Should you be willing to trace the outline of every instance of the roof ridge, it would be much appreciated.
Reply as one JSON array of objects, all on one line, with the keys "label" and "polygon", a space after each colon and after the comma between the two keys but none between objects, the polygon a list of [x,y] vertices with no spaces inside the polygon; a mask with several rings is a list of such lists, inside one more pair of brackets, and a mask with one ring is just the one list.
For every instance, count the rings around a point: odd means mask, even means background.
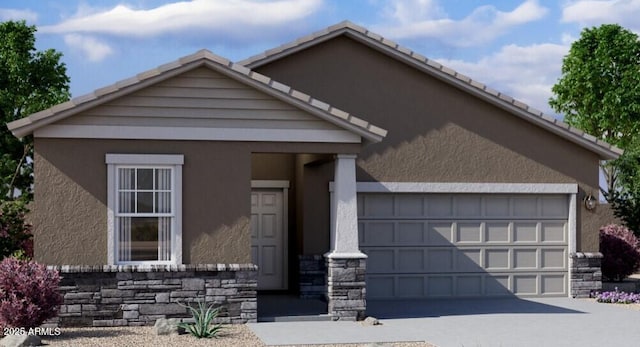
[{"label": "roof ridge", "polygon": [[528,117],[532,121],[538,122],[541,126],[545,124],[569,136],[577,136],[580,140],[588,142],[607,151],[618,155],[622,154],[622,150],[576,128],[570,126],[564,122],[546,114],[540,110],[492,88],[487,85],[443,65],[427,57],[352,22],[345,20],[321,30],[317,31],[288,43],[276,47],[238,62],[240,64],[253,68],[277,59],[281,56],[294,52],[313,42],[320,42],[342,34],[349,34],[358,39],[366,38],[391,50],[392,55],[399,55],[409,61],[419,65],[423,70],[437,73],[466,88],[474,90],[486,98],[490,98],[516,111],[522,112],[522,116]]}]

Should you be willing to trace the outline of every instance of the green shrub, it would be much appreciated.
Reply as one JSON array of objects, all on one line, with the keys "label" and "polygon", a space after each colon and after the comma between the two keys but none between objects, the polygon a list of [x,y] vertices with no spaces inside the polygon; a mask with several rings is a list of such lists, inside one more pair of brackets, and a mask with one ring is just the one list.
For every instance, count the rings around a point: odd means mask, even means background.
[{"label": "green shrub", "polygon": [[195,323],[180,323],[180,327],[184,328],[190,334],[198,338],[218,338],[219,333],[223,328],[221,324],[212,324],[213,320],[218,317],[220,311],[220,307],[214,309],[212,305],[207,306],[202,301],[198,301],[198,309],[188,305],[178,304],[190,310]]},{"label": "green shrub", "polygon": [[22,255],[25,259],[29,259],[33,257],[33,243],[31,229],[31,225],[25,222],[25,214],[29,211],[23,201],[5,201],[0,203],[0,259],[8,257],[22,249]]}]

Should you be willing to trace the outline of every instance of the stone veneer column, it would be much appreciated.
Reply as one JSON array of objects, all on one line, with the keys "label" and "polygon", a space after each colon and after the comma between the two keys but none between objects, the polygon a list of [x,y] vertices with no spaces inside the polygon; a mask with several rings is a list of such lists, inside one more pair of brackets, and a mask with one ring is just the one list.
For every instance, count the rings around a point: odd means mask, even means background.
[{"label": "stone veneer column", "polygon": [[358,245],[358,233],[356,183],[356,167],[355,163],[356,155],[352,154],[338,154],[335,160],[335,172],[331,208],[331,251],[325,255],[327,263],[327,289],[328,311],[333,320],[356,320],[364,318],[366,307],[366,286],[365,281],[366,255],[360,252]]},{"label": "stone veneer column", "polygon": [[359,320],[364,319],[366,308],[366,288],[365,281],[366,257],[356,258],[334,258],[327,255],[327,290],[328,312],[333,320]]},{"label": "stone veneer column", "polygon": [[570,272],[571,276],[570,283],[570,295],[574,298],[589,298],[593,292],[602,290],[602,281],[601,262],[603,257],[602,253],[598,252],[590,253],[577,252],[570,254]]}]

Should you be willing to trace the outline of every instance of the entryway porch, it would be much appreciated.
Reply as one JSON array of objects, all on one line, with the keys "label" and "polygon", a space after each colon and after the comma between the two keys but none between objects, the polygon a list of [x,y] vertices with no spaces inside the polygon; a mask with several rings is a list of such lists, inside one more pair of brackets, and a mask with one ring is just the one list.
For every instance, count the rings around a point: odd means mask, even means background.
[{"label": "entryway porch", "polygon": [[364,314],[365,304],[364,268],[366,256],[358,250],[357,215],[355,182],[356,154],[318,154],[252,153],[251,224],[252,260],[258,267],[258,320],[307,320],[311,319],[356,320]]}]

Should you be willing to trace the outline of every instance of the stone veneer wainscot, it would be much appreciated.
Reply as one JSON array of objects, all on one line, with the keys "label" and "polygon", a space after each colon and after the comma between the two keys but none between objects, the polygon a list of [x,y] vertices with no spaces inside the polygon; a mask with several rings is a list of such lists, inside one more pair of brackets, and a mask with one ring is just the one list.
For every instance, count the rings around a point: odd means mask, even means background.
[{"label": "stone veneer wainscot", "polygon": [[65,298],[57,317],[48,322],[62,327],[73,326],[124,326],[153,325],[158,318],[191,318],[191,314],[177,303],[194,303],[200,301],[222,307],[220,315],[216,321],[220,323],[238,323],[257,322],[257,266],[250,264],[199,264],[195,265],[137,266],[132,265],[118,266],[113,265],[97,266],[49,266],[49,269],[58,270],[61,276],[60,289]]},{"label": "stone veneer wainscot", "polygon": [[327,271],[325,258],[321,255],[299,255],[299,284],[300,298],[325,298],[327,293],[327,286],[326,281]]}]

